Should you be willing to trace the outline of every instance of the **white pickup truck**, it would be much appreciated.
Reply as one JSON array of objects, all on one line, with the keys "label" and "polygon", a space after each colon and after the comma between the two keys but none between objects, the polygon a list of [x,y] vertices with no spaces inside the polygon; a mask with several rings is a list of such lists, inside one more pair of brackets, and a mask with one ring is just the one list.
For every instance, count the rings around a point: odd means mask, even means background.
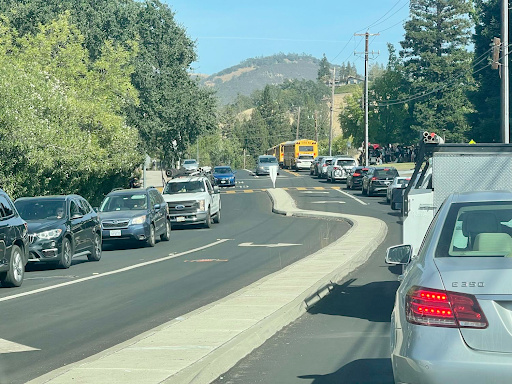
[{"label": "white pickup truck", "polygon": [[170,221],[174,224],[204,224],[205,228],[210,228],[212,223],[220,223],[221,215],[221,205],[220,192],[217,186],[213,186],[208,178],[203,176],[196,176],[194,177],[182,177],[170,180],[166,185],[163,191],[163,197],[168,206]]}]

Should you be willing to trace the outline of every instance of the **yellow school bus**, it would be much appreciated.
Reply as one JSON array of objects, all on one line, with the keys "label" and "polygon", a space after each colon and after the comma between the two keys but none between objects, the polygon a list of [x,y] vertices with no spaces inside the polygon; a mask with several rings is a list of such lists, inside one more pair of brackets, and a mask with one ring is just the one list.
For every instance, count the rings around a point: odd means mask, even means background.
[{"label": "yellow school bus", "polygon": [[284,142],[273,147],[268,149],[266,153],[267,155],[271,155],[276,157],[280,166],[282,167],[283,166],[284,156]]},{"label": "yellow school bus", "polygon": [[298,165],[297,161],[301,155],[310,155],[314,158],[318,156],[318,145],[316,141],[303,139],[301,140],[289,141],[283,144],[284,149],[283,168],[294,168],[298,169]]}]

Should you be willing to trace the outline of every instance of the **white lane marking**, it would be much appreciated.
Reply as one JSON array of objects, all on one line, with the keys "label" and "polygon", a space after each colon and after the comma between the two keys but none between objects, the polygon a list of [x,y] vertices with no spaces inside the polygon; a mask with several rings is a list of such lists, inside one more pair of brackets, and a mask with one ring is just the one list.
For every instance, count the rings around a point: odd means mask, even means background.
[{"label": "white lane marking", "polygon": [[41,349],[34,348],[13,342],[4,339],[0,339],[0,354],[4,354],[22,352],[33,351],[37,351]]},{"label": "white lane marking", "polygon": [[32,295],[43,292],[87,281],[120,273],[128,271],[149,265],[165,261],[209,248],[225,242],[230,241],[230,239],[218,239],[217,241],[203,246],[179,253],[172,253],[168,256],[137,264],[116,270],[86,277],[75,280],[54,285],[25,292],[0,298],[0,302],[12,300],[21,297]]},{"label": "white lane marking", "polygon": [[242,247],[265,247],[269,248],[280,247],[299,246],[302,246],[302,244],[285,243],[269,244],[255,244],[252,242],[245,242],[247,243],[242,243],[237,246]]},{"label": "white lane marking", "polygon": [[314,202],[310,202],[313,204],[327,204],[331,203],[338,204],[344,204],[347,202],[341,201],[316,201]]},{"label": "white lane marking", "polygon": [[327,191],[305,191],[300,193],[304,194],[329,194],[329,192]]},{"label": "white lane marking", "polygon": [[369,205],[356,197],[340,189],[337,189],[335,190],[355,200],[361,204],[364,205]]}]

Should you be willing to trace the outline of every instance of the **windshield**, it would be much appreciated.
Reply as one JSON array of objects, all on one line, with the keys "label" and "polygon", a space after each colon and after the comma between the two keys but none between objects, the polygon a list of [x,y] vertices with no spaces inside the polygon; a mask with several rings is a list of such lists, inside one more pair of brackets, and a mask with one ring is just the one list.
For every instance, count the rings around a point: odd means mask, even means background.
[{"label": "windshield", "polygon": [[100,208],[100,212],[124,211],[137,210],[143,210],[147,209],[147,198],[145,194],[127,194],[107,196],[103,202]]},{"label": "windshield", "polygon": [[480,203],[453,204],[447,216],[436,252],[436,257],[512,257],[512,205],[503,203],[488,202]]},{"label": "windshield", "polygon": [[315,158],[311,155],[299,155],[298,159],[299,157],[299,159],[308,160],[312,160]]},{"label": "windshield", "polygon": [[228,168],[220,167],[218,168],[214,168],[214,173],[221,174],[228,174],[232,173],[232,172],[231,168]]},{"label": "windshield", "polygon": [[27,221],[34,220],[59,219],[65,217],[66,205],[65,200],[42,199],[38,200],[34,199],[24,200],[15,202],[16,209],[22,218]]},{"label": "windshield", "polygon": [[196,160],[186,160],[185,159],[184,164],[196,164]]},{"label": "windshield", "polygon": [[267,158],[261,158],[259,159],[259,163],[277,163],[277,159],[274,157],[269,157]]},{"label": "windshield", "polygon": [[171,182],[167,184],[165,188],[163,193],[166,194],[192,193],[205,192],[204,183],[201,181],[184,181],[180,182]]}]

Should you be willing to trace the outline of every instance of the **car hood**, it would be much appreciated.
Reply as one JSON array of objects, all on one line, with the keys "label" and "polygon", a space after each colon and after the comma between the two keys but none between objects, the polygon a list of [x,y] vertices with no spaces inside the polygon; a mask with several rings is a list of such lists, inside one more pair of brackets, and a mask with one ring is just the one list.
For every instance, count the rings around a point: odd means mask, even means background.
[{"label": "car hood", "polygon": [[208,197],[208,193],[206,192],[199,192],[195,193],[187,193],[169,194],[165,194],[163,195],[165,202],[179,202],[184,201],[203,200]]},{"label": "car hood", "polygon": [[212,175],[216,178],[230,178],[234,177],[234,174],[230,173],[215,173]]},{"label": "car hood", "polygon": [[52,220],[37,220],[27,221],[28,231],[30,233],[38,233],[49,230],[56,229],[62,227],[66,225],[66,219],[54,219]]},{"label": "car hood", "polygon": [[110,220],[115,219],[130,219],[136,217],[137,217],[148,214],[147,210],[135,210],[131,211],[122,211],[102,212],[98,213],[100,220],[104,220],[106,219]]}]

